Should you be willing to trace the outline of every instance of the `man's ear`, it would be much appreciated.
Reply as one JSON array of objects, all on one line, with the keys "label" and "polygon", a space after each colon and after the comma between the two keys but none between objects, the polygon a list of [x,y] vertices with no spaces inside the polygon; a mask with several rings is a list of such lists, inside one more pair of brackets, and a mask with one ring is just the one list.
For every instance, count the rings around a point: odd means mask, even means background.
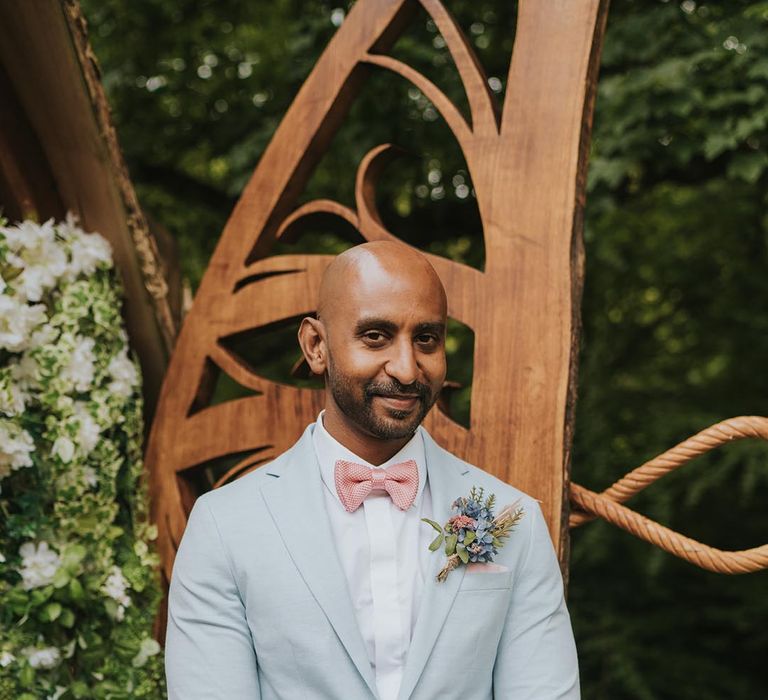
[{"label": "man's ear", "polygon": [[325,329],[321,321],[317,319],[309,317],[305,317],[302,321],[298,333],[298,340],[302,351],[308,365],[313,374],[323,376],[327,368],[328,351],[326,342]]}]

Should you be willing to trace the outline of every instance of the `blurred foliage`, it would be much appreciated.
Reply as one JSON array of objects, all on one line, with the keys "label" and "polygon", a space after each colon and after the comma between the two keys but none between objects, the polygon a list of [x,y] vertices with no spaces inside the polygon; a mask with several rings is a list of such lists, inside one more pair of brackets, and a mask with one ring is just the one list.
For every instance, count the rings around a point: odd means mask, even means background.
[{"label": "blurred foliage", "polygon": [[[721,418],[743,414],[768,414],[768,376],[763,370],[768,351],[768,154],[768,2],[614,0],[610,11],[598,93],[589,176],[585,231],[587,264],[573,478],[589,487],[602,489],[630,469]],[[83,0],[126,157],[144,207],[177,235],[183,272],[195,286],[233,205],[295,93],[343,17],[346,7],[316,0],[246,3],[230,0]],[[592,523],[574,532],[571,566],[570,604],[580,652],[584,698],[755,698],[768,696],[768,679],[761,664],[768,653],[768,572],[732,578],[699,571],[605,524]],[[380,211],[389,229],[411,243],[483,268],[481,227],[464,161],[448,130],[422,95],[394,75],[375,71],[309,182],[303,198],[330,197],[349,204],[356,166],[370,147],[393,141],[408,151],[384,175],[378,191]],[[719,548],[743,549],[767,541],[768,447],[745,440],[701,458],[633,500],[633,508]],[[514,35],[515,3],[486,0],[446,2],[475,46],[496,91],[502,96]],[[433,24],[422,13],[392,51],[431,77],[457,104],[466,106],[450,57]],[[449,363],[460,382],[471,381],[471,332],[455,325]],[[335,253],[355,240],[318,227],[295,247]],[[287,358],[262,361],[266,370],[286,374]],[[466,415],[467,390],[457,393],[456,414]]]}]

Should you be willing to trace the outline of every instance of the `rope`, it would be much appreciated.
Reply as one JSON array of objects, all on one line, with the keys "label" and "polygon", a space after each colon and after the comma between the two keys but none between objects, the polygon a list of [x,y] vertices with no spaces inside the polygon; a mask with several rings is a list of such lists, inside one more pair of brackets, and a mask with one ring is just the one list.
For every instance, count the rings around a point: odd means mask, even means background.
[{"label": "rope", "polygon": [[672,554],[709,571],[732,574],[753,572],[768,568],[768,544],[743,551],[725,551],[714,548],[680,534],[641,515],[621,504],[654,482],[697,456],[733,440],[748,438],[758,438],[768,441],[768,418],[753,416],[731,418],[711,426],[630,472],[600,494],[572,482],[570,486],[571,504],[580,509],[570,515],[570,526],[575,527],[593,519],[597,516]]}]

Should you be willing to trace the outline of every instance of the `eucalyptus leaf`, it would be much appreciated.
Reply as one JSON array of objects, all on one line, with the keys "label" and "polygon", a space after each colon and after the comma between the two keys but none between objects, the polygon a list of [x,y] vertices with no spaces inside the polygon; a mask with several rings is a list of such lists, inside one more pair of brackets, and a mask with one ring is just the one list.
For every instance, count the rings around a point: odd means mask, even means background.
[{"label": "eucalyptus leaf", "polygon": [[438,533],[442,533],[443,532],[443,528],[436,522],[430,519],[426,518],[422,518],[422,522],[424,522],[428,524],[435,529]]},{"label": "eucalyptus leaf", "polygon": [[469,560],[469,554],[466,548],[459,545],[457,548],[457,553],[461,561],[465,564],[467,564]]},{"label": "eucalyptus leaf", "polygon": [[433,540],[428,549],[433,552],[439,549],[443,542],[444,537],[441,533]]},{"label": "eucalyptus leaf", "polygon": [[454,533],[455,534],[448,535],[445,539],[445,554],[448,556],[452,556],[455,552],[458,539],[458,536]]}]

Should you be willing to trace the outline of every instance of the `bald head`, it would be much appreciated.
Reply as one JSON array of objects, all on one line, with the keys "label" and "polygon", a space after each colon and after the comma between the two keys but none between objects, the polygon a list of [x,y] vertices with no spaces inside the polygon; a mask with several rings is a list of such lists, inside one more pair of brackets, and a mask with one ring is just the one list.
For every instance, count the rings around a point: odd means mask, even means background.
[{"label": "bald head", "polygon": [[443,317],[447,314],[447,302],[445,290],[436,272],[426,257],[414,248],[395,241],[373,241],[353,247],[337,256],[326,269],[321,282],[317,308],[319,317],[328,322],[339,312],[346,313],[344,300],[355,296],[356,291],[363,292],[366,288],[376,287],[391,293],[400,288],[420,288],[420,297],[427,296],[441,304]]}]

